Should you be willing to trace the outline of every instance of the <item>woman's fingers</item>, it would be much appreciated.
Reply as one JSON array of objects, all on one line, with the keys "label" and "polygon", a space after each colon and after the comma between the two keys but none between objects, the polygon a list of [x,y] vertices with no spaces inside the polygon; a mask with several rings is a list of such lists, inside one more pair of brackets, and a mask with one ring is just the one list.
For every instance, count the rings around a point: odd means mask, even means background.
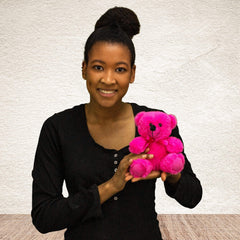
[{"label": "woman's fingers", "polygon": [[143,180],[148,180],[158,178],[161,176],[161,172],[159,171],[152,171],[149,175],[144,178],[143,177],[137,178],[132,178],[132,182],[135,182]]},{"label": "woman's fingers", "polygon": [[[125,156],[123,160],[121,162],[119,166],[120,169],[124,172],[125,172],[125,181],[128,181],[132,179],[133,182],[133,177],[128,171],[128,169],[132,162],[136,159],[152,159],[154,157],[153,154],[147,154],[146,152],[150,151],[148,150],[150,149],[146,149],[145,153],[140,154],[136,155],[131,153],[129,155]],[[150,174],[150,178],[155,178],[155,176],[153,172],[151,176]],[[135,177],[134,181],[137,181],[142,179],[136,179]],[[151,177],[152,176],[154,177]]]},{"label": "woman's fingers", "polygon": [[163,182],[165,182],[167,178],[169,175],[169,174],[165,172],[161,172],[161,178]]},{"label": "woman's fingers", "polygon": [[171,183],[176,183],[181,177],[181,173],[180,173],[176,175],[172,175],[169,173],[164,172],[160,171],[152,171],[147,177],[143,178],[144,177],[138,178],[133,178],[135,177],[130,178],[132,182],[135,182],[143,180],[147,180],[161,177],[161,179],[164,183],[168,177],[169,180],[167,180],[173,182]]},{"label": "woman's fingers", "polygon": [[125,180],[126,182],[132,179],[134,177],[131,175],[127,175],[126,177],[125,175]]},{"label": "woman's fingers", "polygon": [[146,148],[145,152],[144,150],[145,153],[149,152],[150,149],[148,148]]},{"label": "woman's fingers", "polygon": [[124,164],[129,165],[134,161],[132,160],[139,159],[151,159],[153,158],[153,154],[146,154],[146,153],[135,155],[131,153],[132,154],[127,155],[122,161],[124,162]]}]

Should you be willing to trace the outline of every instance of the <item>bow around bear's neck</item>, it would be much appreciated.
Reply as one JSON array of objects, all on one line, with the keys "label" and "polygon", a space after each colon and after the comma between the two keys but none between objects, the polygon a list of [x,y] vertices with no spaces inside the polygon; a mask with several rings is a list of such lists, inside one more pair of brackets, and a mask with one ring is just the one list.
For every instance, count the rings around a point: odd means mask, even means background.
[{"label": "bow around bear's neck", "polygon": [[150,144],[151,143],[156,141],[155,138],[148,136],[146,138],[148,143]]}]

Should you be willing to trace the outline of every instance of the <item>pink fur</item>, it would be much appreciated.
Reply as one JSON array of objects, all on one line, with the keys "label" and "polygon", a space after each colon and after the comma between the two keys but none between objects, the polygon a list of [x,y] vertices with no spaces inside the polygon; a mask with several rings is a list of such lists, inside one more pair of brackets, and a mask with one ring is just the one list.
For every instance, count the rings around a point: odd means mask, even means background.
[{"label": "pink fur", "polygon": [[171,114],[169,115],[163,112],[155,111],[150,112],[141,112],[136,115],[135,120],[140,136],[133,139],[130,143],[129,148],[130,152],[137,154],[144,152],[146,148],[150,148],[148,154],[152,154],[155,156],[151,159],[137,159],[133,161],[130,167],[130,172],[132,176],[137,177],[146,177],[150,172],[154,170],[158,170],[173,174],[176,174],[182,171],[185,163],[185,159],[182,153],[183,149],[183,145],[180,139],[170,136],[172,131],[177,125],[177,120],[175,116]]}]

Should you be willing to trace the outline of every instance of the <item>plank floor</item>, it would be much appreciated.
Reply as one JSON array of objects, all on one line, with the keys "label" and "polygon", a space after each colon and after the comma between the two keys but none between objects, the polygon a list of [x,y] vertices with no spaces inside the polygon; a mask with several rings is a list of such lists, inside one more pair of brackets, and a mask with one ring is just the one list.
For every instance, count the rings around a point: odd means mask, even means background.
[{"label": "plank floor", "polygon": [[[181,214],[177,215],[158,215],[159,224],[162,234],[164,240],[240,240],[240,215],[231,215],[227,214],[217,215],[204,215],[200,214],[190,215],[184,215]],[[42,234],[37,231],[32,224],[30,215],[18,214],[0,214],[0,239],[3,240],[64,240],[63,234],[65,230],[57,232],[53,232],[46,234]]]},{"label": "plank floor", "polygon": [[231,215],[227,214],[215,215],[196,214],[192,215],[159,215],[158,218],[160,227],[162,234],[164,240],[240,240],[240,215]]}]

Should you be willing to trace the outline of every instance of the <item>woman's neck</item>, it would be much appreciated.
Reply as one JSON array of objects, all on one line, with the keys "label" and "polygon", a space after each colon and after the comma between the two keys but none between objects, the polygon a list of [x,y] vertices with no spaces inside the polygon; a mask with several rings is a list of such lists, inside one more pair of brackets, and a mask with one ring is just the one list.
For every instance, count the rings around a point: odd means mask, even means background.
[{"label": "woman's neck", "polygon": [[123,119],[129,115],[129,108],[128,104],[122,102],[117,105],[113,106],[115,107],[106,108],[99,106],[95,106],[95,104],[90,102],[91,103],[86,104],[85,109],[88,122],[94,124],[104,124],[113,122],[118,120],[122,120]]}]

